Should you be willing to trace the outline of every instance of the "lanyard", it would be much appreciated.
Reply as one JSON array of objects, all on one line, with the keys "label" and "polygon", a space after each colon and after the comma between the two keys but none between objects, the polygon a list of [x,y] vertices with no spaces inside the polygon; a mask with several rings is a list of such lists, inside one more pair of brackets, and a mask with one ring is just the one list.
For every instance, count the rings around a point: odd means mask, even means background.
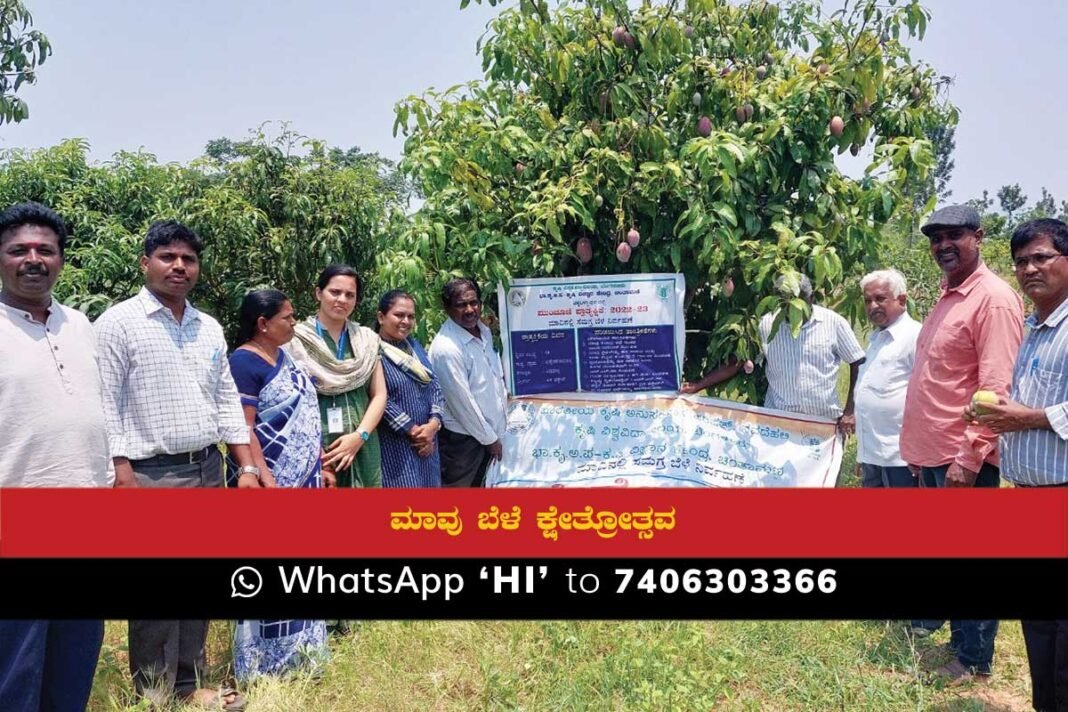
[{"label": "lanyard", "polygon": [[[340,361],[344,360],[344,353],[347,336],[347,327],[342,329],[342,331],[337,343],[336,350],[336,359]],[[317,333],[322,339],[324,336],[324,330],[318,318],[316,318],[316,327]]]}]

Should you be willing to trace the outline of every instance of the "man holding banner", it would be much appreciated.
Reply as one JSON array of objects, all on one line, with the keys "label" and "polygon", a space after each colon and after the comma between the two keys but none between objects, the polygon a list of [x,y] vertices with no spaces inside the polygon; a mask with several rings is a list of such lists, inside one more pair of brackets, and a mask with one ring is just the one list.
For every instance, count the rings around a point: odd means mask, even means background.
[{"label": "man holding banner", "polygon": [[[498,290],[506,368],[512,392],[521,397],[512,402],[503,442],[509,457],[486,481],[493,487],[569,486],[592,487],[834,487],[843,455],[834,419],[786,412],[771,412],[748,405],[708,399],[677,398],[684,342],[684,282],[680,274],[644,274],[520,280]],[[864,354],[856,344],[855,350],[839,349],[855,359]],[[808,339],[813,325],[802,331]]]},{"label": "man holding banner", "polygon": [[[840,433],[849,434],[854,432],[853,395],[860,365],[866,357],[848,322],[832,310],[813,304],[812,283],[806,275],[798,275],[797,294],[811,306],[811,315],[803,325],[798,336],[794,337],[785,321],[773,336],[771,332],[776,315],[772,312],[761,319],[759,329],[769,385],[764,404],[767,408],[833,419],[838,422]],[[695,393],[734,377],[743,365],[734,360],[716,368],[697,383],[684,383],[681,391],[685,394]],[[841,406],[837,393],[838,370],[842,361],[850,365],[850,380],[845,409]],[[787,276],[782,276],[775,282],[778,291],[787,291]]]}]

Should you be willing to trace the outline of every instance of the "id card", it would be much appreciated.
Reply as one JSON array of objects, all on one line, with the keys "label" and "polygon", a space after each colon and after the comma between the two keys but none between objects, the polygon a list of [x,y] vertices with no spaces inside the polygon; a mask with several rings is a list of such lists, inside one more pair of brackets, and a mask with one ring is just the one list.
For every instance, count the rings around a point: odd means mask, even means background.
[{"label": "id card", "polygon": [[344,429],[343,409],[339,407],[332,407],[327,409],[328,430],[329,434],[342,433]]}]

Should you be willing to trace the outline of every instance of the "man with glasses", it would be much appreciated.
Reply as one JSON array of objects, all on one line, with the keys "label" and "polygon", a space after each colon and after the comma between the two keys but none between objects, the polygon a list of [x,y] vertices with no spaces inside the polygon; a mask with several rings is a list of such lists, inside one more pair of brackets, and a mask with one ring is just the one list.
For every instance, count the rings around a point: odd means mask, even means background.
[{"label": "man with glasses", "polygon": [[443,485],[447,487],[482,486],[489,463],[502,457],[502,437],[505,431],[507,398],[501,360],[494,347],[491,331],[481,320],[481,291],[473,280],[457,278],[449,281],[442,290],[443,305],[449,317],[433,340],[429,352],[432,366],[443,391],[445,402],[443,429],[439,434],[439,442]]},{"label": "man with glasses", "polygon": [[[965,411],[965,419],[971,423],[977,422],[1000,434],[1002,475],[1018,487],[1068,487],[1068,256],[1068,225],[1056,219],[1039,219],[1022,224],[1012,235],[1011,248],[1016,277],[1021,288],[1035,305],[1035,312],[1026,320],[1027,332],[1016,359],[1010,396],[995,404],[983,404],[982,413],[970,408]],[[1032,681],[1033,705],[1036,710],[1068,710],[1068,620],[1022,621]]]},{"label": "man with glasses", "polygon": [[[982,262],[980,251],[983,235],[978,212],[972,206],[958,205],[938,209],[921,229],[929,239],[932,256],[945,275],[942,294],[927,317],[918,336],[915,361],[907,390],[900,444],[902,457],[922,487],[1000,487],[997,437],[986,425],[965,422],[960,416],[976,392],[984,389],[1003,396],[1009,392],[1014,361],[1022,337],[1023,309],[1021,297]],[[951,621],[951,648],[956,657],[938,672],[954,680],[991,675],[997,620]],[[912,631],[919,636],[941,627],[942,621],[915,621]]]}]

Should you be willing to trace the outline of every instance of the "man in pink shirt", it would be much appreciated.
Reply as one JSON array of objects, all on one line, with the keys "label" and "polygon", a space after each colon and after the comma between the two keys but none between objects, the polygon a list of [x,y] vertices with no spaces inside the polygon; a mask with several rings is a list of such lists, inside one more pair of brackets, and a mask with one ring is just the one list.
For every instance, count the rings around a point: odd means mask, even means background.
[{"label": "man in pink shirt", "polygon": [[[922,487],[999,487],[1000,481],[997,436],[984,425],[966,423],[960,415],[977,390],[990,390],[1003,397],[1009,393],[1016,354],[1022,339],[1023,305],[1020,296],[981,262],[980,249],[983,236],[978,213],[972,206],[960,205],[938,209],[921,229],[930,241],[931,254],[946,276],[941,297],[925,320],[917,340],[915,363],[908,386],[900,441],[901,455]],[[954,679],[991,674],[997,621],[951,621],[951,648],[957,657],[938,672]],[[914,621],[913,633],[924,634],[941,626],[942,621]]]}]

